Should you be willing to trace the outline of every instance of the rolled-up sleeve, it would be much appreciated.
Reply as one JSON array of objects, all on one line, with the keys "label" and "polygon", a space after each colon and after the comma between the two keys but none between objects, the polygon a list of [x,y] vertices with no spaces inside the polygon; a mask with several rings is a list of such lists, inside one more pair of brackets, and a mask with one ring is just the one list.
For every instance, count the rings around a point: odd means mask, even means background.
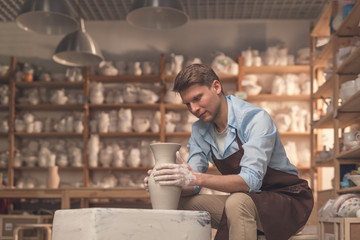
[{"label": "rolled-up sleeve", "polygon": [[[205,173],[207,170],[209,165],[207,157],[204,152],[204,148],[208,148],[205,146],[201,146],[204,145],[200,143],[194,138],[197,138],[192,135],[187,145],[187,147],[189,151],[189,156],[187,162],[192,169],[197,172]],[[194,186],[194,190],[196,194],[197,193],[200,192],[201,188],[200,186]]]},{"label": "rolled-up sleeve", "polygon": [[264,111],[259,111],[255,113],[247,115],[243,122],[244,135],[245,141],[242,146],[244,150],[244,154],[240,163],[242,168],[239,174],[244,180],[250,188],[250,192],[254,192],[258,191],[262,185],[262,180],[266,172],[267,167],[270,160],[276,139],[277,131],[276,127],[270,116]]}]

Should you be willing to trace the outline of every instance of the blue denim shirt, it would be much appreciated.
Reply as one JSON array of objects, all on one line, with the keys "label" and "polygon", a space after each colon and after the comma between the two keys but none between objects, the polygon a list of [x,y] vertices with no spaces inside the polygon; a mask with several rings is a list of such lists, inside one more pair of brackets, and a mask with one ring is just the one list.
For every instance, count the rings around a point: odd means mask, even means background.
[{"label": "blue denim shirt", "polygon": [[[220,155],[215,140],[213,122],[203,122],[199,120],[193,124],[191,137],[187,145],[189,152],[189,157],[187,161],[191,168],[198,172],[206,172],[209,165],[209,161],[213,164],[210,151],[210,145],[212,146],[213,152],[217,159],[224,159],[239,150],[236,138],[236,130],[243,145],[244,153],[240,163],[241,171],[239,174],[249,186],[251,192],[258,192],[262,184],[262,180],[266,172],[267,166],[288,173],[298,175],[297,169],[288,159],[283,145],[280,140],[278,131],[273,121],[267,112],[260,108],[233,96],[227,96],[228,108],[228,133],[226,137],[225,144],[224,153]],[[200,191],[200,186],[194,186],[196,192]]]}]

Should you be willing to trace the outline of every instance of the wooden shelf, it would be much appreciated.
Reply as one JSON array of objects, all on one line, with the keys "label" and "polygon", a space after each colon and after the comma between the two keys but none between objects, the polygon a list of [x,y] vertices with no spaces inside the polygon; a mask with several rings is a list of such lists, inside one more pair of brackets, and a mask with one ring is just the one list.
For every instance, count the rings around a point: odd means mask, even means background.
[{"label": "wooden shelf", "polygon": [[138,137],[147,137],[158,138],[160,137],[160,133],[146,132],[112,132],[104,133],[92,132],[89,134],[94,134],[99,135],[99,137],[118,138],[128,138],[133,137],[131,138]]},{"label": "wooden shelf", "polygon": [[314,37],[325,37],[330,36],[330,29],[329,25],[331,16],[332,8],[332,6],[331,1],[324,9],[322,13],[321,12],[320,17],[317,22],[314,28],[311,33],[311,36]]},{"label": "wooden shelf", "polygon": [[339,113],[343,113],[350,112],[355,113],[353,112],[358,112],[360,116],[360,90],[359,90],[340,106],[338,110]]},{"label": "wooden shelf", "polygon": [[9,106],[7,105],[0,105],[0,110],[3,111],[9,110]]},{"label": "wooden shelf", "polygon": [[330,158],[323,161],[314,163],[316,168],[323,167],[334,167],[334,159],[332,158]]},{"label": "wooden shelf", "polygon": [[353,124],[360,122],[360,113],[340,113],[338,117],[339,122],[339,126],[340,128],[344,128]]},{"label": "wooden shelf", "polygon": [[339,74],[351,74],[355,75],[360,73],[360,60],[359,62],[360,54],[360,46],[359,46],[346,58],[338,68],[336,71]]},{"label": "wooden shelf", "polygon": [[314,66],[317,67],[326,67],[328,63],[328,58],[329,60],[332,56],[332,52],[333,44],[334,41],[332,36],[331,38],[327,44],[320,52],[315,58],[314,62]]},{"label": "wooden shelf", "polygon": [[[61,209],[71,209],[71,199],[85,199],[98,198],[121,199],[149,199],[149,194],[144,188],[126,187],[106,188],[108,189],[100,188],[82,187],[80,188],[74,188],[52,189],[27,189],[5,188],[0,188],[0,198],[15,199],[21,199],[26,198],[30,199],[34,198],[51,199],[61,199]],[[85,208],[89,207],[86,203],[80,207]]]},{"label": "wooden shelf", "polygon": [[286,66],[258,66],[260,67],[252,66],[244,66],[243,69],[244,74],[278,74],[297,73],[309,73],[310,71],[310,66],[306,65],[288,65]]},{"label": "wooden shelf", "polygon": [[360,14],[359,15],[360,9],[360,3],[358,0],[357,2],[352,9],[348,15],[344,20],[335,34],[341,37],[347,37],[358,36],[360,32],[359,28]]},{"label": "wooden shelf", "polygon": [[[31,166],[22,166],[18,167],[14,167],[14,170],[25,171],[23,170],[36,171],[47,171],[48,169],[48,167]],[[78,171],[83,170],[83,167],[76,167],[70,166],[67,166],[63,167],[59,167],[59,171],[64,170],[73,170]]]},{"label": "wooden shelf", "polygon": [[95,110],[101,110],[126,108],[137,109],[160,109],[160,104],[158,103],[144,104],[146,103],[137,103],[131,104],[127,103],[115,104],[109,104],[105,103],[103,104],[89,104],[89,108]]},{"label": "wooden shelf", "polygon": [[105,170],[122,171],[147,171],[153,168],[151,167],[104,167],[101,166],[97,167],[89,167],[89,170],[96,171],[101,170]]},{"label": "wooden shelf", "polygon": [[261,94],[257,95],[248,95],[246,99],[244,100],[249,101],[309,101],[310,99],[310,95],[282,95],[264,94]]},{"label": "wooden shelf", "polygon": [[331,113],[333,112],[329,113],[323,117],[319,120],[313,123],[312,122],[312,127],[315,128],[333,128],[333,113]]},{"label": "wooden shelf", "polygon": [[16,104],[15,107],[16,109],[23,110],[42,111],[80,111],[84,110],[84,105],[78,104],[66,104],[62,105],[56,104],[40,104],[36,105],[26,104]]},{"label": "wooden shelf", "polygon": [[0,137],[8,137],[8,133],[6,132],[0,132]]},{"label": "wooden shelf", "polygon": [[322,97],[327,98],[331,98],[333,93],[333,84],[335,80],[334,81],[334,76],[331,76],[328,80],[323,83],[313,95],[314,98],[318,98],[317,99]]},{"label": "wooden shelf", "polygon": [[8,84],[9,82],[9,76],[0,76],[0,84]]},{"label": "wooden shelf", "polygon": [[[234,74],[217,74],[222,83],[232,83],[237,81],[238,77],[238,75]],[[169,83],[173,83],[175,81],[176,75],[166,75],[165,77],[165,81]]]},{"label": "wooden shelf", "polygon": [[91,81],[106,83],[160,83],[161,81],[161,76],[159,75],[153,74],[155,75],[142,75],[138,76],[132,75],[127,75],[109,76],[91,75],[90,78]]},{"label": "wooden shelf", "polygon": [[15,86],[21,88],[41,88],[39,87],[46,88],[80,88],[80,89],[84,87],[84,82],[72,82],[58,81],[54,81],[52,82],[15,82]]},{"label": "wooden shelf", "polygon": [[187,106],[184,104],[173,104],[167,103],[165,104],[164,105],[166,110],[187,110]]},{"label": "wooden shelf", "polygon": [[343,188],[338,190],[337,193],[340,194],[352,193],[356,192],[360,192],[360,186],[356,186],[356,187]]},{"label": "wooden shelf", "polygon": [[41,138],[55,138],[59,137],[62,138],[83,137],[83,133],[67,132],[48,132],[34,133],[16,132],[15,131],[15,136],[18,137],[22,137]]},{"label": "wooden shelf", "polygon": [[190,138],[191,134],[190,132],[172,132],[170,133],[166,133],[165,136],[168,137],[175,137],[173,138],[178,137],[186,137]]},{"label": "wooden shelf", "polygon": [[337,157],[339,159],[358,159],[360,164],[360,146],[359,146],[356,148],[352,149],[345,152],[340,153]]}]

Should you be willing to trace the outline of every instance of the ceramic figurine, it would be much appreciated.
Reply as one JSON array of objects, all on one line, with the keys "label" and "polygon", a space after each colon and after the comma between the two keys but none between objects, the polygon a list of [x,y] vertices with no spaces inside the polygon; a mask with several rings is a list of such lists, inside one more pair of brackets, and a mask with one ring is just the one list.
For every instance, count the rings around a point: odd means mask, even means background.
[{"label": "ceramic figurine", "polygon": [[90,102],[94,104],[102,104],[104,101],[104,88],[102,83],[101,82],[97,83],[96,82],[92,82],[91,84],[90,93]]},{"label": "ceramic figurine", "polygon": [[111,146],[107,146],[107,147],[101,150],[100,151],[99,160],[103,167],[110,167],[111,164],[113,160],[113,150]]},{"label": "ceramic figurine", "polygon": [[129,154],[127,158],[127,165],[130,167],[139,167],[141,163],[140,153],[140,149],[138,148],[132,148],[129,153]]},{"label": "ceramic figurine", "polygon": [[118,131],[121,132],[131,132],[132,130],[132,111],[131,109],[127,109],[121,108],[118,113],[118,121],[119,119],[118,127]]}]

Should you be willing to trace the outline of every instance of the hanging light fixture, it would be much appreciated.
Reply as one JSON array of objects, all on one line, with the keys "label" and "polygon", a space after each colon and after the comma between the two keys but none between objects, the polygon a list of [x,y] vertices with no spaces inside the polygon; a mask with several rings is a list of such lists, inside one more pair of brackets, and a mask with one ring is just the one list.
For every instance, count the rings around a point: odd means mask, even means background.
[{"label": "hanging light fixture", "polygon": [[19,27],[27,31],[31,31],[44,34],[53,35],[66,34],[70,32],[75,31],[78,27],[78,23],[76,18],[74,14],[70,9],[66,1],[62,0],[27,0],[24,4],[19,13],[16,19],[16,22]]},{"label": "hanging light fixture", "polygon": [[128,13],[126,18],[128,23],[138,27],[150,29],[168,29],[178,27],[185,24],[189,20],[189,16],[185,12],[181,3],[180,0],[135,0],[131,11]]},{"label": "hanging light fixture", "polygon": [[53,56],[53,60],[58,63],[63,65],[72,66],[79,66],[77,67],[98,65],[104,59],[101,53],[100,49],[96,43],[91,37],[90,35],[85,32],[84,20],[80,18],[81,29],[73,32],[65,36],[61,41],[57,47]]}]

